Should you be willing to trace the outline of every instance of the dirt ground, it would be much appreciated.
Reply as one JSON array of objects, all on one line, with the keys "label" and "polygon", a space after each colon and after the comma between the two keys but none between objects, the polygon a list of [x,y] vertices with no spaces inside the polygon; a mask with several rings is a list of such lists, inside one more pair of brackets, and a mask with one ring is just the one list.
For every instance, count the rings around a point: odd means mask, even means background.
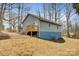
[{"label": "dirt ground", "polygon": [[77,39],[73,39],[65,37],[63,37],[64,39],[63,40],[65,41],[61,42],[55,41],[50,41],[38,38],[34,37],[26,36],[28,35],[23,35],[15,33],[3,32],[5,37],[6,35],[9,37],[7,38],[4,37],[4,38],[1,39],[0,37],[0,55],[5,56],[75,56],[79,55],[79,45],[78,47],[79,43],[79,40]]}]

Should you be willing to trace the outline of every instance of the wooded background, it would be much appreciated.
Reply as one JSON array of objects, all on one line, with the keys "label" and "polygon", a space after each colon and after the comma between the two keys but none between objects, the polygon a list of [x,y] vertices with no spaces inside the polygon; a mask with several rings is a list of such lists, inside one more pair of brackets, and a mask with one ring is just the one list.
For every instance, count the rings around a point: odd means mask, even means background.
[{"label": "wooded background", "polygon": [[[40,17],[44,17],[46,19],[50,20],[50,21],[58,23],[62,25],[61,30],[62,30],[62,34],[65,34],[69,37],[71,37],[72,33],[74,37],[77,36],[78,38],[79,32],[79,15],[78,17],[79,13],[79,4],[70,4],[66,3],[68,4],[64,3],[66,4],[60,3],[43,3],[39,4],[39,3],[35,5],[36,8],[38,8],[33,10],[34,6],[29,6],[31,5],[30,4],[20,3],[0,3],[0,32],[4,30],[7,30],[11,32],[16,32],[16,31],[20,32],[22,28],[22,21],[23,21],[25,17],[28,13],[35,14]],[[41,5],[41,7],[38,6]],[[35,11],[34,12],[34,13],[31,12]]]}]

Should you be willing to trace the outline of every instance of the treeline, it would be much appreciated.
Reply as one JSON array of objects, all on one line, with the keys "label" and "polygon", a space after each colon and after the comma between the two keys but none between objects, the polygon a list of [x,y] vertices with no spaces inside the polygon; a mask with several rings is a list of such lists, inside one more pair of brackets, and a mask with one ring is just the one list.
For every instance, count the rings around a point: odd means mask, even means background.
[{"label": "treeline", "polygon": [[24,16],[26,16],[25,13],[27,14],[27,11],[30,11],[30,8],[26,6],[23,5],[25,4],[17,3],[19,4],[13,3],[3,3],[1,4],[0,5],[1,9],[0,7],[0,16],[1,14],[0,19],[0,29],[2,29],[3,25],[2,27],[3,23],[3,22],[7,22],[9,25],[9,29],[8,27],[9,31],[10,31],[14,30],[15,32],[17,26],[18,32],[20,32],[21,27],[21,23],[23,19]]},{"label": "treeline", "polygon": [[[71,32],[75,33],[79,31],[79,26],[78,21],[79,23],[79,17],[77,13],[79,12],[79,11],[77,7],[78,7],[78,4],[72,5],[74,4],[68,4],[54,3],[43,3],[45,4],[41,3],[40,5],[42,5],[40,7],[38,6],[39,4],[36,5],[37,9],[36,10],[34,9],[35,14],[39,16],[39,17],[43,17],[50,20],[51,21],[58,23],[60,23],[62,26],[62,32],[66,33],[69,38],[71,34]],[[3,26],[6,21],[8,25],[8,30],[11,31],[16,31],[16,28],[18,32],[20,32],[22,28],[22,22],[27,14],[30,13],[32,13],[34,6],[28,6],[27,2],[26,4],[24,3],[1,3],[0,6],[0,31],[4,29],[4,26]],[[77,10],[78,12],[75,11]]]},{"label": "treeline", "polygon": [[[77,14],[78,12],[77,13],[74,7],[76,4],[75,5],[71,4],[67,4],[69,3],[65,4],[56,3],[52,3],[50,4],[43,4],[43,12],[44,18],[47,18],[52,21],[58,23],[62,24],[62,29],[61,27],[62,33],[63,33],[67,35],[67,37],[75,36],[73,37],[75,37],[77,33],[77,37],[79,34],[79,23],[78,25],[79,19],[79,15]],[[77,5],[76,9],[77,9],[79,8]],[[79,11],[79,10],[78,10],[78,11]]]}]

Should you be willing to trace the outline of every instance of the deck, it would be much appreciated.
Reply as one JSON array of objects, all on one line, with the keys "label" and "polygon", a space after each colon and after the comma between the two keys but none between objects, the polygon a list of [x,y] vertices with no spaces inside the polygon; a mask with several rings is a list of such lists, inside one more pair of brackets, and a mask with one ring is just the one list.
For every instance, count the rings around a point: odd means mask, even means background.
[{"label": "deck", "polygon": [[27,32],[31,32],[38,31],[38,26],[34,25],[28,25],[26,30]]}]

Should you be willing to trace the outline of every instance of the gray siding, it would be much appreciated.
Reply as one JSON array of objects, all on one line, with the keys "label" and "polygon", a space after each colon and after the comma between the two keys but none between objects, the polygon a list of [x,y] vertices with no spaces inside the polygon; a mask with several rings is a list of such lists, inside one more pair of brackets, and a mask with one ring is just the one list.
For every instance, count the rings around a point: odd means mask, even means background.
[{"label": "gray siding", "polygon": [[36,18],[29,16],[23,24],[23,32],[27,32],[26,31],[28,25],[37,24],[38,25],[39,24],[39,20],[36,19]]},{"label": "gray siding", "polygon": [[56,25],[44,22],[40,21],[40,31],[47,32],[61,32],[61,27]]}]

